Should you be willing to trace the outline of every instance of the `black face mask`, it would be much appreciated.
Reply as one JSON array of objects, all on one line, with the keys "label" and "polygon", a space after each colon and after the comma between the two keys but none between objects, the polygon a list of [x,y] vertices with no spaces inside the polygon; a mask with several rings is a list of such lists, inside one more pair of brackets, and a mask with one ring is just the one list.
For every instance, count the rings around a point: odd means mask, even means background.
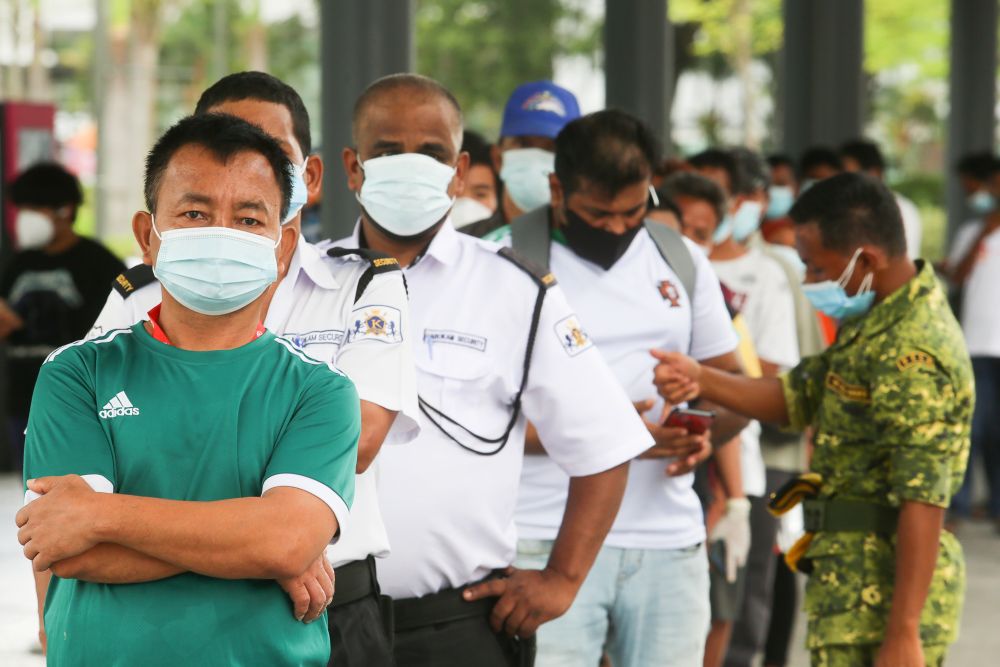
[{"label": "black face mask", "polygon": [[610,269],[625,253],[638,233],[643,228],[641,223],[621,234],[615,234],[590,225],[577,214],[567,207],[564,210],[566,225],[563,230],[568,246],[579,256],[600,266],[606,270]]}]

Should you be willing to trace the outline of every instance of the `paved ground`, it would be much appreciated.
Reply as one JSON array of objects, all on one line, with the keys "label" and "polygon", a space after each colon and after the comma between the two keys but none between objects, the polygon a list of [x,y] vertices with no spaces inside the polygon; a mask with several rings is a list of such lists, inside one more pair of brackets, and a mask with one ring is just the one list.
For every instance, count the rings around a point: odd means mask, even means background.
[{"label": "paved ground", "polygon": [[[36,620],[33,583],[29,564],[24,560],[17,542],[13,516],[22,503],[20,480],[11,474],[0,474],[0,665],[7,667],[41,667],[45,659],[31,652],[36,645]],[[1000,652],[1000,538],[986,524],[967,524],[960,534],[967,556],[969,583],[960,641],[951,650],[948,664],[957,667],[975,667],[998,664]],[[788,667],[808,667],[806,651],[798,649]],[[802,646],[801,621],[795,646]]]}]

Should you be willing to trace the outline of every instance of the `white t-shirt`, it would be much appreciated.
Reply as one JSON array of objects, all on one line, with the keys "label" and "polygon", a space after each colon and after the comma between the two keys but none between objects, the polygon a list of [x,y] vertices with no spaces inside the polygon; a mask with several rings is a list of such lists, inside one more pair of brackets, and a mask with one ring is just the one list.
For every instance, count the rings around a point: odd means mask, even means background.
[{"label": "white t-shirt", "polygon": [[[417,597],[473,582],[514,562],[518,534],[513,519],[524,452],[526,419],[535,426],[564,477],[594,475],[624,463],[650,447],[653,440],[556,285],[547,290],[543,303],[521,413],[504,448],[490,457],[467,451],[424,416],[420,436],[409,446],[382,450],[378,494],[392,545],[392,554],[378,565],[378,578],[383,592],[398,599]],[[405,271],[412,305],[411,330],[420,341],[414,348],[419,394],[426,403],[485,438],[500,437],[511,419],[511,404],[521,384],[527,341],[539,286],[529,274],[498,253],[500,246],[459,233],[446,221],[422,257]],[[497,449],[497,444],[481,443],[435,414],[435,419],[462,443],[483,453]]]},{"label": "white t-shirt", "polygon": [[904,196],[894,191],[893,193],[900,211],[906,239],[907,256],[911,259],[920,258],[922,237],[922,222],[919,211],[913,202]]},{"label": "white t-shirt", "polygon": [[[608,271],[580,257],[556,241],[551,244],[550,266],[618,381],[633,402],[652,398],[656,405],[644,416],[652,421],[660,420],[664,404],[652,383],[656,360],[650,354],[650,348],[685,352],[700,360],[731,352],[738,343],[717,280],[706,257],[694,244],[684,239],[696,266],[695,311],[692,318],[691,301],[676,275],[665,262],[651,237],[642,229],[623,256]],[[665,475],[666,459],[632,461],[624,500],[605,544],[611,547],[645,549],[677,549],[691,546],[705,540],[704,520],[700,501],[692,487],[693,474],[671,477]],[[536,455],[525,458],[517,515],[519,530],[523,538],[550,540],[556,536],[567,499],[567,477],[549,457]],[[612,435],[607,442],[620,442],[620,435]],[[541,440],[548,450],[550,445],[543,435]],[[509,244],[509,235],[501,242]]]},{"label": "white t-shirt", "polygon": [[[961,320],[970,356],[1000,357],[1000,301],[996,295],[1000,285],[1000,228],[989,234],[984,240],[965,284],[961,312]],[[983,220],[976,220],[967,223],[960,228],[955,238],[948,262],[954,269],[972,248],[973,244],[983,229]]]},{"label": "white t-shirt", "polygon": [[[786,273],[780,265],[758,248],[751,247],[744,256],[730,260],[711,262],[721,282],[734,293],[733,299],[744,318],[757,354],[761,359],[778,365],[783,369],[793,368],[800,361],[796,327],[794,300]],[[741,457],[744,491],[747,495],[762,496],[766,493],[766,471],[760,448],[760,425],[754,420],[741,433]]]},{"label": "white t-shirt", "polygon": [[[267,329],[289,339],[310,356],[318,360],[333,363],[355,382],[359,397],[398,413],[384,444],[400,444],[413,440],[419,431],[417,417],[416,384],[410,333],[408,329],[409,308],[401,271],[376,274],[355,303],[358,281],[371,264],[357,256],[334,258],[327,256],[324,250],[300,238],[286,276],[279,284],[271,301],[264,323]],[[382,557],[388,553],[389,545],[377,502],[376,482],[378,458],[366,471],[357,477],[349,527],[327,550],[327,555],[334,567],[372,555]],[[154,282],[130,293],[126,299],[114,289],[87,338],[93,338],[113,329],[127,327],[146,318],[146,313],[161,301],[161,285]],[[353,323],[377,312],[387,322],[395,322],[395,333],[379,335],[354,330]]]}]

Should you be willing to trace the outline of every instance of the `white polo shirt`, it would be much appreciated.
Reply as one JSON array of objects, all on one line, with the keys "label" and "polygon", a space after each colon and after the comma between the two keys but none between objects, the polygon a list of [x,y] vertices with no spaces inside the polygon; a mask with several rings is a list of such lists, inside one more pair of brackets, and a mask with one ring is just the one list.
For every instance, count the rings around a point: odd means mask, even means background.
[{"label": "white polo shirt", "polygon": [[[780,264],[757,247],[751,247],[744,256],[729,260],[713,260],[711,264],[722,283],[731,290],[736,305],[744,318],[757,354],[763,360],[776,364],[783,369],[793,368],[799,362],[799,349],[797,337],[794,300],[787,276]],[[766,470],[760,447],[761,426],[753,420],[741,433],[741,464],[744,492],[748,495],[760,497],[766,494]]]},{"label": "white polo shirt", "polygon": [[[978,249],[975,262],[965,284],[960,318],[970,356],[977,357],[1000,357],[1000,310],[997,306],[996,290],[1000,282],[1000,228],[987,235]],[[956,235],[948,261],[950,267],[955,269],[973,248],[973,244],[982,232],[984,220],[974,220],[964,224]]]},{"label": "white polo shirt", "polygon": [[[523,404],[506,447],[491,457],[464,450],[424,417],[420,435],[411,446],[387,449],[380,456],[379,498],[394,551],[378,565],[378,578],[383,592],[397,599],[417,597],[473,582],[514,562],[517,537],[514,513],[524,449],[525,419],[534,424],[563,477],[592,475],[625,463],[652,445],[652,439],[566,301],[560,288],[554,285],[545,293]],[[501,246],[456,232],[449,220],[443,225],[421,258],[405,270],[412,307],[412,333],[419,342],[414,346],[419,394],[426,402],[485,438],[501,436],[511,417],[511,404],[521,384],[527,341],[539,286],[529,274],[497,253]],[[458,428],[448,427],[456,438],[482,452],[497,447],[477,442]]]},{"label": "white polo shirt", "polygon": [[[656,361],[650,354],[651,348],[684,352],[700,360],[732,352],[738,343],[718,282],[706,257],[693,243],[684,239],[696,266],[695,309],[692,317],[691,302],[679,279],[663,259],[649,233],[641,229],[623,256],[608,270],[581,258],[559,242],[551,243],[550,266],[614,374],[631,401],[655,400],[654,407],[645,415],[648,420],[658,421],[665,405],[652,382]],[[611,547],[645,549],[675,549],[693,546],[706,538],[701,503],[692,487],[694,474],[672,477],[665,475],[667,460],[633,460],[623,503],[605,543]],[[547,456],[530,456],[525,459],[516,519],[521,538],[554,540],[566,504],[567,477]],[[509,233],[500,241],[509,245]]]},{"label": "white polo shirt", "polygon": [[[268,309],[264,324],[267,329],[289,339],[311,357],[334,364],[355,382],[359,397],[398,413],[384,444],[400,444],[413,440],[419,432],[409,309],[401,270],[376,274],[355,303],[357,284],[371,263],[354,254],[335,259],[327,256],[324,249],[308,243],[300,236],[286,276],[279,283]],[[389,553],[389,543],[380,512],[376,490],[377,460],[357,478],[350,527],[327,550],[327,555],[334,567],[372,555],[383,557]],[[88,337],[93,338],[113,329],[127,327],[146,318],[146,313],[161,301],[161,289],[158,281],[138,289],[126,298],[113,290]],[[373,315],[386,324],[376,332],[364,324]]]}]

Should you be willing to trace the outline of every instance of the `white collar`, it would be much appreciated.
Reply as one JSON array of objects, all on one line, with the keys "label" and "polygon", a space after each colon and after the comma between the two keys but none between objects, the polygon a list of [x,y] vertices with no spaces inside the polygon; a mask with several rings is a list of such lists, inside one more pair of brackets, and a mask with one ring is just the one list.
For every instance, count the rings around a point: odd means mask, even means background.
[{"label": "white collar", "polygon": [[307,242],[300,233],[297,247],[292,257],[286,279],[296,280],[300,270],[305,272],[306,276],[316,285],[324,289],[338,289],[340,285],[324,262],[325,252],[315,245]]},{"label": "white collar", "polygon": [[[431,257],[442,264],[449,265],[457,261],[460,251],[460,244],[459,233],[454,227],[449,216],[443,223],[420,259]],[[358,248],[360,243],[361,218],[359,217],[354,228],[352,235],[344,241],[344,246]]]}]

